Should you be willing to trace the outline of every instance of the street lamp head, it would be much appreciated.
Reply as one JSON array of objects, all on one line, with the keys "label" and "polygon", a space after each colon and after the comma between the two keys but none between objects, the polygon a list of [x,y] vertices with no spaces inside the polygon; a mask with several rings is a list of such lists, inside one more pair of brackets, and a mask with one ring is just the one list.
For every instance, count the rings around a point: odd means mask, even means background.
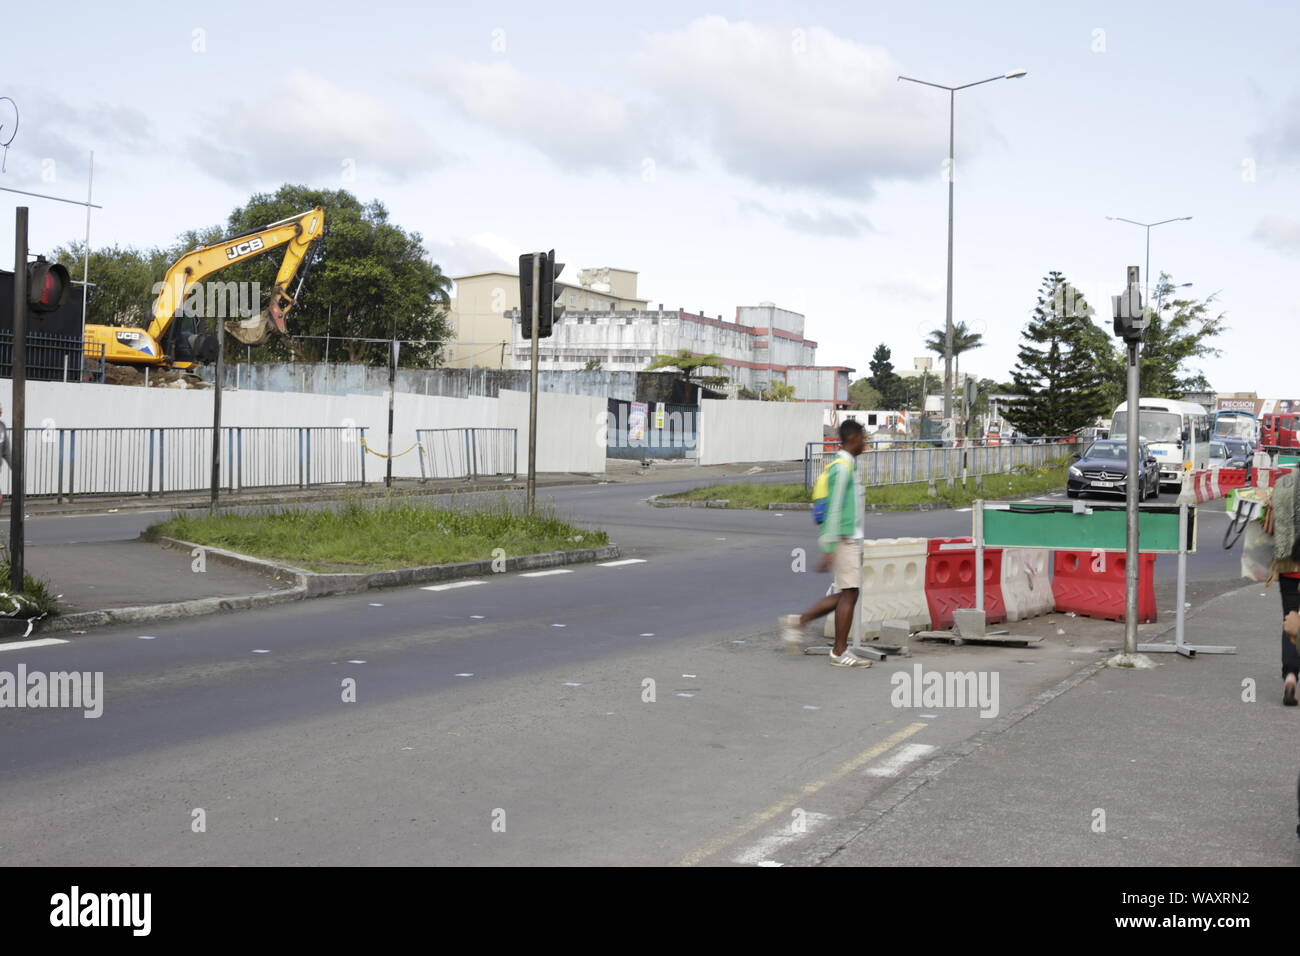
[{"label": "street lamp head", "polygon": [[1005,73],[1003,78],[1008,79],[1021,78],[1027,74],[1027,70],[1021,69]]}]

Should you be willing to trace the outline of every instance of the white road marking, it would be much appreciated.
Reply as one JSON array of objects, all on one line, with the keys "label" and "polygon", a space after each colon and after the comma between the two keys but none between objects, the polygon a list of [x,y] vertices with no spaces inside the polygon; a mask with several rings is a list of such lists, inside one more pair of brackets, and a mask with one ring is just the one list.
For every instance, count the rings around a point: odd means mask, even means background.
[{"label": "white road marking", "polygon": [[641,637],[649,637],[654,636],[654,632],[645,632],[638,635]]},{"label": "white road marking", "polygon": [[966,507],[968,508],[964,508],[954,509],[959,513],[964,513],[971,512],[973,508]]},{"label": "white road marking", "polygon": [[380,607],[385,606],[381,603],[370,602],[369,606],[376,607]]},{"label": "white road marking", "polygon": [[364,660],[350,660],[346,663],[353,664],[365,664],[368,662]]},{"label": "white road marking", "polygon": [[605,567],[616,567],[640,563],[647,563],[645,559],[625,559],[615,561],[599,563],[598,566]]},{"label": "white road marking", "polygon": [[908,743],[900,746],[891,754],[883,760],[869,767],[864,771],[866,775],[881,777],[896,777],[909,763],[926,757],[937,748],[932,745],[913,743]]},{"label": "white road marking", "polygon": [[550,626],[557,628],[563,628],[567,626],[566,624],[560,623],[554,623]]},{"label": "white road marking", "polygon": [[471,677],[475,674],[467,672],[458,673],[453,676],[462,677],[460,678]]},{"label": "white road marking", "polygon": [[252,653],[259,654],[263,654],[270,653],[270,651],[266,649],[255,649]]},{"label": "white road marking", "polygon": [[801,832],[794,832],[791,828],[792,821],[786,823],[777,830],[761,839],[734,858],[732,862],[745,865],[777,865],[770,859],[778,850],[812,833],[829,819],[829,815],[806,811],[803,818],[804,826]]},{"label": "white road marking", "polygon": [[485,615],[471,615],[471,619],[485,619]]},{"label": "white road marking", "polygon": [[144,640],[153,640],[157,638],[154,636],[146,635],[140,635],[137,639]]},{"label": "white road marking", "polygon": [[8,643],[0,643],[0,651],[17,650],[68,643],[68,641],[63,639],[46,638]]},{"label": "white road marking", "polygon": [[803,705],[803,709],[815,711],[820,709],[820,707],[816,705]]},{"label": "white road marking", "polygon": [[695,696],[695,694],[687,692],[678,692],[675,696],[689,698]]},{"label": "white road marking", "polygon": [[581,682],[564,682],[564,686],[575,687],[583,686]]},{"label": "white road marking", "polygon": [[552,575],[573,573],[572,569],[555,569],[549,570],[523,573],[518,576],[525,577],[529,577],[548,576]]},{"label": "white road marking", "polygon": [[422,590],[440,591],[483,584],[487,582],[479,580],[472,580],[470,581],[459,581],[441,585],[425,586],[421,588]]}]

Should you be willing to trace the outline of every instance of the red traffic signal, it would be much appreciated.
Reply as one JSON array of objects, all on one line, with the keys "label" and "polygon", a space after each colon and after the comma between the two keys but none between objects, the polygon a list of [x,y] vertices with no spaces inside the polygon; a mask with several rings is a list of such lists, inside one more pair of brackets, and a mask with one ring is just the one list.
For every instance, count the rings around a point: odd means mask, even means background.
[{"label": "red traffic signal", "polygon": [[63,265],[47,262],[44,257],[38,256],[37,260],[27,265],[27,298],[29,307],[33,313],[48,313],[57,310],[64,302],[71,283],[69,271]]}]

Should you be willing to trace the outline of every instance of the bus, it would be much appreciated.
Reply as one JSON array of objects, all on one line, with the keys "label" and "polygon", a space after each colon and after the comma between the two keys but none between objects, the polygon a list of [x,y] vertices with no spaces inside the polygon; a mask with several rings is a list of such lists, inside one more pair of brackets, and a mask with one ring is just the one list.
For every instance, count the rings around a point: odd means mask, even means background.
[{"label": "bus", "polygon": [[[1211,417],[1204,407],[1195,403],[1159,398],[1140,398],[1138,436],[1147,442],[1158,461],[1162,486],[1181,487],[1186,470],[1202,470],[1208,468]],[[1112,417],[1110,439],[1127,438],[1129,418],[1126,401],[1118,406]]]},{"label": "bus", "polygon": [[1213,414],[1211,437],[1215,439],[1231,438],[1244,440],[1250,443],[1252,448],[1258,443],[1260,435],[1260,424],[1253,412],[1237,409],[1221,409]]}]

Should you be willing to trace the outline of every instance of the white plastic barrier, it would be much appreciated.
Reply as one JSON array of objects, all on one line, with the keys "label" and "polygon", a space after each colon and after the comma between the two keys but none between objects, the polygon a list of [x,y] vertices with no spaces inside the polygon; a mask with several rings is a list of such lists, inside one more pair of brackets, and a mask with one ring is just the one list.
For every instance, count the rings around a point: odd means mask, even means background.
[{"label": "white plastic barrier", "polygon": [[1049,573],[1049,568],[1052,552],[1047,550],[1020,548],[1004,548],[1002,557],[1001,588],[1008,621],[1013,622],[1052,612],[1056,606]]},{"label": "white plastic barrier", "polygon": [[[925,577],[928,543],[927,538],[898,538],[894,539],[869,539],[864,542],[862,585],[859,600],[862,637],[877,637],[882,621],[892,619],[907,620],[914,630],[930,628],[931,620],[925,593]],[[825,617],[824,634],[828,637],[834,636],[834,614]]]}]

